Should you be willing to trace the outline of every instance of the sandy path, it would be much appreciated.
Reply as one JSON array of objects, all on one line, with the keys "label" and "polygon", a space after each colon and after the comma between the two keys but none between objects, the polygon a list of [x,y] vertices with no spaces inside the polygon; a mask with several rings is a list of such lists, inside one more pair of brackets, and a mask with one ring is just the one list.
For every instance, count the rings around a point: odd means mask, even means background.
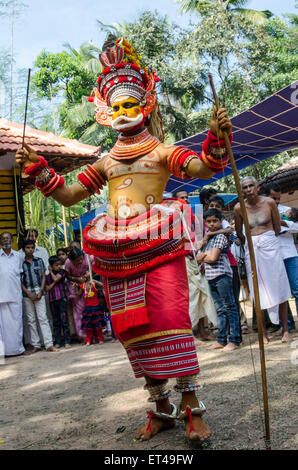
[{"label": "sandy path", "polygon": [[[146,443],[134,441],[134,431],[145,423],[147,393],[142,389],[143,380],[135,380],[125,353],[120,344],[107,342],[103,346],[95,345],[88,348],[76,344],[71,351],[62,349],[58,354],[41,352],[29,357],[17,357],[6,359],[6,363],[0,366],[0,390],[2,401],[0,420],[0,449],[76,449],[185,450],[190,449],[184,437],[183,423],[178,423],[175,429],[166,432]],[[248,338],[245,334],[245,344],[240,350],[231,354],[225,354],[220,351],[206,351],[207,344],[198,344],[198,353],[201,369],[200,381],[205,386],[198,396],[207,406],[206,421],[214,433],[208,449],[253,449],[264,448],[257,396]],[[272,443],[274,449],[297,449],[294,424],[296,411],[295,386],[297,378],[298,348],[298,333],[293,333],[296,349],[287,344],[282,344],[280,339],[274,339],[266,348]],[[259,360],[256,334],[250,334],[253,355],[256,363],[258,381],[260,385]],[[178,404],[179,396],[173,392],[172,400]],[[126,428],[120,433],[116,430],[122,427]]]}]

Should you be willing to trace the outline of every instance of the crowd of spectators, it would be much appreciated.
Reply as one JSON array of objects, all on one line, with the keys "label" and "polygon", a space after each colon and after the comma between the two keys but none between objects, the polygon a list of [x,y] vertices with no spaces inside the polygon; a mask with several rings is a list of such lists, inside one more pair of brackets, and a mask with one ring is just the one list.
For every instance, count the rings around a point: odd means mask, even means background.
[{"label": "crowd of spectators", "polygon": [[[257,330],[251,267],[247,241],[243,225],[243,218],[239,203],[233,212],[225,211],[225,202],[213,188],[204,188],[200,193],[200,201],[204,211],[203,240],[197,247],[196,260],[199,268],[197,272],[191,271],[189,261],[186,262],[189,280],[190,298],[196,297],[190,312],[194,334],[202,341],[215,341],[208,349],[219,349],[230,352],[238,349],[242,343],[242,335],[249,331],[246,317],[239,301],[241,295],[242,300],[252,299],[253,313],[252,329]],[[254,177],[247,177],[241,182],[254,244],[254,250],[257,264],[258,284],[261,301],[261,309],[264,343],[269,341],[269,333],[282,337],[283,342],[291,341],[289,331],[296,328],[288,300],[293,296],[295,300],[297,314],[298,280],[298,256],[293,234],[298,234],[297,209],[280,205],[281,189],[277,184],[268,184],[265,188],[264,194],[260,194],[260,188]],[[215,323],[211,307],[202,314],[208,293],[212,298],[217,317]],[[179,190],[173,195],[189,203],[187,191]],[[205,289],[205,297],[202,303],[203,276],[208,282],[209,291]],[[191,292],[194,275],[199,279],[195,292]],[[266,238],[265,254],[262,258],[261,241]],[[268,237],[273,237],[274,252],[268,242]],[[210,331],[217,329],[217,338],[210,336]],[[262,259],[268,258],[268,263]],[[270,275],[265,274],[269,269]]]},{"label": "crowd of spectators", "polygon": [[35,228],[25,232],[21,250],[17,251],[12,249],[13,235],[9,232],[3,232],[0,237],[1,246],[0,255],[0,355],[10,356],[21,355],[31,355],[40,351],[44,348],[47,352],[58,352],[62,346],[70,350],[72,342],[80,342],[88,347],[93,343],[101,344],[108,339],[116,341],[111,325],[109,312],[102,290],[102,283],[90,273],[87,256],[81,249],[80,232],[76,232],[74,241],[66,248],[59,248],[54,256],[49,257],[47,250],[37,244],[38,232]]},{"label": "crowd of spectators", "polygon": [[[37,244],[38,232],[35,228],[26,231],[21,250],[12,250],[13,237],[10,232],[1,233],[0,268],[0,346],[0,356],[31,355],[44,349],[49,352],[58,352],[63,345],[67,350],[75,340],[89,346],[93,343],[101,344],[108,339],[116,341],[112,328],[108,309],[103,292],[101,279],[90,273],[90,260],[81,248],[81,235],[79,231],[75,231],[75,237],[69,247],[59,248],[54,256],[49,257],[46,249]],[[239,204],[235,206],[234,213],[227,216],[224,199],[212,188],[204,188],[200,193],[200,201],[203,208],[203,231],[196,243],[196,252],[185,257],[189,283],[189,309],[194,334],[201,341],[214,341],[208,349],[219,349],[230,352],[238,349],[242,343],[242,335],[248,332],[248,323],[239,301],[240,291],[243,299],[254,298],[250,261],[243,223],[243,216]],[[264,340],[268,342],[268,326],[276,336],[280,335],[283,342],[291,341],[289,331],[296,327],[288,301],[291,296],[295,297],[296,311],[298,304],[298,256],[293,234],[298,233],[297,210],[280,205],[281,191],[277,184],[266,185],[263,196],[254,177],[247,177],[241,182],[250,225],[257,264]],[[172,195],[189,204],[189,198],[186,191],[181,190]],[[255,308],[252,327],[256,328]],[[213,334],[217,328],[217,337]]]}]

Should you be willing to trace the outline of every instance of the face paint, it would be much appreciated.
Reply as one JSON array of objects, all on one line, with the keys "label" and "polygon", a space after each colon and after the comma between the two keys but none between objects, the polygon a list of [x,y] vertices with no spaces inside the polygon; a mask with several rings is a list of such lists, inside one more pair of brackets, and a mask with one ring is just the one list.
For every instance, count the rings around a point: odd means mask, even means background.
[{"label": "face paint", "polygon": [[123,96],[113,103],[113,119],[111,124],[113,129],[120,131],[132,129],[143,124],[145,119],[142,112],[142,109],[138,100],[132,97],[127,96]]}]

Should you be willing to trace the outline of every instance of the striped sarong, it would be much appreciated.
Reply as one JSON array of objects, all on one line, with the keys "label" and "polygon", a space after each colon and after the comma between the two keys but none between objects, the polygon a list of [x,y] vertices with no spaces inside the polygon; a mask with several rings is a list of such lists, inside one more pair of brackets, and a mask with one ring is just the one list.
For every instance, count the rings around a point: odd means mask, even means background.
[{"label": "striped sarong", "polygon": [[200,372],[193,336],[190,334],[174,335],[166,337],[160,337],[153,340],[148,340],[130,345],[127,349],[127,353],[136,378],[147,376],[158,379],[165,379],[173,377],[196,374]]}]

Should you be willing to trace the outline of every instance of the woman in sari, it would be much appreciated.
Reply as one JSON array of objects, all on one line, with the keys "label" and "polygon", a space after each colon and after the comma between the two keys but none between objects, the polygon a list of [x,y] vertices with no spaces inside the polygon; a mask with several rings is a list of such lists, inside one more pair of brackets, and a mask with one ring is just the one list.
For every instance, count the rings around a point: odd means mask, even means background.
[{"label": "woman in sari", "polygon": [[68,300],[71,302],[76,333],[81,342],[84,342],[85,336],[85,332],[81,328],[82,317],[82,313],[84,309],[84,299],[82,295],[83,294],[79,294],[79,285],[85,282],[89,279],[88,264],[87,255],[81,250],[75,247],[71,249],[71,250],[65,263],[65,269],[67,273],[68,283]]}]

